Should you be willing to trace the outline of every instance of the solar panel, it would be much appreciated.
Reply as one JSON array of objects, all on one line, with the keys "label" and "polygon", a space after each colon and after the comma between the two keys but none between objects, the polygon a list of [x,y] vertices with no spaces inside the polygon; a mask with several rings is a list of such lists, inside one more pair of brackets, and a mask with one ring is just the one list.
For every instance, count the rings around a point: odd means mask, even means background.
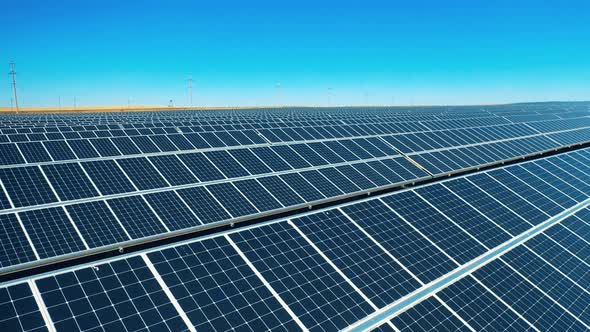
[{"label": "solar panel", "polygon": [[[0,329],[7,330],[232,330],[503,330],[590,330],[590,279],[586,278],[590,260],[590,150],[585,148],[589,137],[588,107],[575,104],[517,105],[513,106],[426,108],[364,108],[183,111],[0,116],[0,306]],[[100,254],[103,260],[91,257],[73,261],[91,252]],[[115,251],[120,247],[141,250],[121,254]],[[25,269],[43,266],[45,273]]]}]

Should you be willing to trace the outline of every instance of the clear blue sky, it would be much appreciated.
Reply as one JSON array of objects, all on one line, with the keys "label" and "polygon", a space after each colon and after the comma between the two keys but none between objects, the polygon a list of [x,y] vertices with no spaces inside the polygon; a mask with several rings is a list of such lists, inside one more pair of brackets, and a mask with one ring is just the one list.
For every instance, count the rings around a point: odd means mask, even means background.
[{"label": "clear blue sky", "polygon": [[299,105],[326,105],[328,88],[332,88],[332,104],[414,104],[449,104],[555,100],[590,100],[590,1],[382,1],[207,1],[17,1],[3,2],[0,14],[0,65],[5,73],[0,91],[0,105],[9,105],[11,100],[8,64],[11,59],[17,63],[19,98],[24,106],[56,105],[60,95],[63,105],[72,104],[75,95],[79,105],[127,104],[129,97],[133,104],[166,104],[170,98],[178,105],[188,103],[187,77],[194,76],[194,105],[266,105],[278,103],[276,81],[283,83],[283,103]]}]

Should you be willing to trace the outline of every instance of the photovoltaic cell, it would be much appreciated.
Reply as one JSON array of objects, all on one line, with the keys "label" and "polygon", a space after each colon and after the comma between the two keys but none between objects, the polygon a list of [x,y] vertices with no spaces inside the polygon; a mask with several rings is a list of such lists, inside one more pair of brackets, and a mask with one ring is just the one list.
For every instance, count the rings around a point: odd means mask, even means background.
[{"label": "photovoltaic cell", "polygon": [[459,179],[446,182],[443,185],[469,203],[481,213],[482,213],[499,225],[513,236],[517,235],[532,227],[531,225],[499,202],[487,194],[481,189],[477,187],[472,183],[464,179]]},{"label": "photovoltaic cell", "polygon": [[570,330],[585,330],[585,327],[570,314],[565,311],[561,307],[526,280],[515,272],[506,264],[498,260],[494,260],[475,272],[474,275],[493,292],[504,300],[509,305],[521,314],[527,320],[547,330],[563,331]]},{"label": "photovoltaic cell", "polygon": [[414,190],[458,225],[464,230],[473,236],[488,248],[493,248],[511,239],[510,235],[485,217],[454,194],[443,186],[439,184],[429,186]]},{"label": "photovoltaic cell", "polygon": [[231,217],[215,199],[204,187],[195,187],[193,188],[179,190],[178,193],[184,200],[191,209],[198,217],[203,224],[230,219]]},{"label": "photovoltaic cell", "polygon": [[125,228],[131,237],[135,239],[153,235],[165,233],[166,230],[158,218],[150,209],[141,196],[129,196],[131,197],[126,197],[109,200],[107,202],[120,222]]},{"label": "photovoltaic cell", "polygon": [[225,178],[223,174],[201,153],[196,153],[194,154],[183,154],[179,155],[179,157],[198,179],[203,182],[208,181],[220,180]]},{"label": "photovoltaic cell", "polygon": [[336,169],[331,167],[329,168],[319,169],[318,171],[339,188],[342,192],[346,193],[350,193],[360,191],[360,188]]},{"label": "photovoltaic cell", "polygon": [[536,285],[540,289],[587,325],[590,321],[590,295],[586,290],[570,279],[565,274],[561,273],[538,256],[523,246],[519,246],[502,256],[502,260],[511,266],[525,278]]},{"label": "photovoltaic cell", "polygon": [[401,331],[469,331],[471,330],[456,317],[439,301],[435,297],[430,297],[399,315],[393,318],[392,323]]},{"label": "photovoltaic cell", "polygon": [[229,150],[229,153],[244,167],[245,167],[250,174],[259,174],[270,173],[273,171],[268,167],[253,154],[250,150],[244,149],[238,149],[236,150]]},{"label": "photovoltaic cell", "polygon": [[419,287],[420,283],[407,272],[390,256],[369,239],[363,232],[338,211],[328,211],[295,219],[292,222],[307,235],[311,240],[373,303],[379,307],[383,307],[408,294]]},{"label": "photovoltaic cell", "polygon": [[5,165],[20,164],[25,162],[20,152],[15,144],[0,144],[0,165]]},{"label": "photovoltaic cell", "polygon": [[61,164],[42,165],[41,168],[47,177],[60,198],[63,201],[86,198],[99,196],[99,194],[90,181],[90,180],[84,173],[83,169],[78,164],[70,163],[65,163]]},{"label": "photovoltaic cell", "polygon": [[409,190],[395,195],[384,197],[383,201],[403,217],[407,222],[411,224],[461,264],[465,263],[474,258],[484,253],[486,249],[457,226],[434,209],[418,196]]},{"label": "photovoltaic cell", "polygon": [[82,235],[89,247],[93,248],[126,241],[131,239],[125,233],[123,229],[107,206],[105,202],[100,201],[70,205],[65,207],[73,221]]},{"label": "photovoltaic cell", "polygon": [[151,253],[148,256],[192,323],[198,331],[229,330],[274,331],[290,331],[299,330],[298,326],[276,299],[224,238],[218,237]]},{"label": "photovoltaic cell", "polygon": [[71,160],[76,158],[76,157],[66,142],[67,141],[45,141],[43,143],[50,154],[54,160]]},{"label": "photovoltaic cell", "polygon": [[343,207],[342,210],[365,230],[371,236],[425,284],[453,270],[458,266],[441,251],[404,221],[383,203],[378,200],[371,200],[360,203]]},{"label": "photovoltaic cell", "polygon": [[94,183],[102,194],[103,195],[108,195],[129,192],[135,191],[133,185],[113,160],[106,160],[102,161],[83,162],[82,165]]},{"label": "photovoltaic cell", "polygon": [[536,225],[544,221],[548,218],[546,214],[530,203],[488,175],[486,174],[478,174],[468,177],[467,179],[493,197],[508,207],[527,221],[533,225]]},{"label": "photovoltaic cell", "polygon": [[8,168],[0,169],[0,178],[15,207],[29,206],[53,202],[57,202],[57,199],[53,193],[49,185],[38,167],[19,167],[15,168]]},{"label": "photovoltaic cell", "polygon": [[219,170],[228,178],[241,177],[250,175],[250,173],[243,167],[226,151],[212,151],[208,152],[205,152],[205,154],[212,163],[216,165]]},{"label": "photovoltaic cell", "polygon": [[260,178],[257,179],[274,197],[278,199],[283,206],[291,206],[304,203],[304,202],[295,191],[294,191],[283,181],[279,177],[275,176],[268,177]]},{"label": "photovoltaic cell", "polygon": [[128,158],[116,160],[123,170],[139,190],[143,190],[167,187],[168,185],[164,179],[146,158]]},{"label": "photovoltaic cell", "polygon": [[171,230],[177,230],[201,225],[200,221],[195,217],[187,206],[174,191],[166,191],[146,195],[144,196],[148,202],[160,218],[167,226]]},{"label": "photovoltaic cell", "polygon": [[228,211],[234,217],[248,215],[258,213],[258,211],[236,188],[230,183],[221,183],[207,186],[207,188]]},{"label": "photovoltaic cell", "polygon": [[22,283],[11,286],[0,288],[0,331],[29,332],[37,332],[48,331],[41,313],[30,288],[27,283]]},{"label": "photovoltaic cell", "polygon": [[277,154],[271,149],[267,147],[258,147],[250,150],[275,172],[291,170],[293,168],[288,164]]},{"label": "photovoltaic cell", "polygon": [[536,331],[533,327],[515,313],[506,305],[487,290],[474,279],[468,276],[455,282],[440,292],[438,293],[439,297],[473,328],[478,331]]},{"label": "photovoltaic cell", "polygon": [[70,253],[87,249],[84,245],[62,207],[53,208],[37,210],[25,211],[18,214],[35,248],[41,259]]},{"label": "photovoltaic cell", "polygon": [[246,256],[309,330],[314,331],[339,330],[355,322],[373,311],[369,304],[310,246],[291,226],[284,222],[235,233],[230,236]]},{"label": "photovoltaic cell", "polygon": [[35,260],[36,258],[30,245],[15,215],[13,214],[8,214],[6,215],[0,215],[0,268],[2,268]]},{"label": "photovoltaic cell", "polygon": [[149,158],[154,165],[172,186],[182,185],[187,184],[200,182],[196,178],[183,163],[179,160],[177,156],[173,155],[163,155],[159,156],[154,156]]},{"label": "photovoltaic cell", "polygon": [[251,203],[261,212],[270,210],[279,209],[283,207],[267,190],[254,179],[250,179],[238,181],[233,183],[236,187],[244,196],[248,198]]},{"label": "photovoltaic cell", "polygon": [[176,310],[144,262],[139,256],[127,259],[85,268],[40,279],[36,281],[38,287],[54,325],[57,331],[183,331],[188,329]]},{"label": "photovoltaic cell", "polygon": [[316,170],[312,170],[306,171],[300,173],[302,176],[327,198],[337,196],[343,194],[343,192],[324,176]]},{"label": "photovoltaic cell", "polygon": [[22,143],[17,143],[20,151],[28,163],[47,162],[53,160],[49,154],[46,150],[41,142],[24,142]]},{"label": "photovoltaic cell", "polygon": [[279,176],[284,182],[301,196],[306,202],[310,202],[326,198],[321,193],[304,178],[300,174],[296,173],[287,173]]}]

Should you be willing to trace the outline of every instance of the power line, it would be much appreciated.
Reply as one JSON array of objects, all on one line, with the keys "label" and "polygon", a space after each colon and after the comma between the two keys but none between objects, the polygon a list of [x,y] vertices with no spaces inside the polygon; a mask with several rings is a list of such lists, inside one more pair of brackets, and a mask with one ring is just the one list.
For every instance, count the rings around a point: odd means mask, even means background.
[{"label": "power line", "polygon": [[13,76],[12,77],[13,92],[14,96],[14,101],[16,109],[16,112],[19,112],[19,107],[17,95],[16,82],[16,73],[14,69],[15,65],[14,62],[11,62],[10,65],[10,70],[9,75]]}]

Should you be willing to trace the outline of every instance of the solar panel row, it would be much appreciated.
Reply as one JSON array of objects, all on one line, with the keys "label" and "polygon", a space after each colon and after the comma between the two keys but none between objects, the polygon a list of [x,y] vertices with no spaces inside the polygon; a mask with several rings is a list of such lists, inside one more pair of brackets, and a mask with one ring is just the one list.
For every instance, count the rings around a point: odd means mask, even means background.
[{"label": "solar panel row", "polygon": [[[65,136],[61,133],[50,140],[45,140],[37,134],[10,134],[2,141],[13,142],[0,144],[0,149],[4,152],[0,164],[17,164],[131,155],[172,152],[237,146],[264,145],[268,143],[277,143],[362,137],[369,138],[382,137],[391,142],[397,148],[406,153],[428,150],[439,148],[466,145],[534,135],[539,135],[576,129],[565,120],[558,120],[566,123],[561,127],[550,121],[551,125],[535,130],[528,124],[501,124],[490,127],[479,126],[464,129],[458,128],[433,131],[427,128],[407,128],[406,134],[390,135],[401,130],[396,123],[345,124],[316,126],[298,124],[293,126],[273,129],[237,129],[229,127],[223,131],[206,132],[198,129],[194,131],[191,127],[170,127],[158,128],[164,132],[160,133],[151,129],[147,131],[113,129],[103,131],[99,134],[86,135],[87,131],[65,131]],[[578,128],[587,131],[588,123],[574,119],[580,123]],[[532,120],[531,125],[537,124]]]},{"label": "solar panel row", "polygon": [[[293,330],[332,331],[346,328],[418,291],[430,282],[448,277],[470,262],[569,209],[588,206],[590,194],[590,150],[580,150],[452,179],[293,218],[270,222],[110,260],[91,266],[78,267],[31,278],[33,296],[39,306],[26,312],[47,312],[45,325],[52,324],[59,330],[159,329],[164,330],[208,329]],[[572,217],[562,220],[546,230],[445,288],[392,318],[382,329],[437,329],[586,330],[590,322],[586,310],[590,303],[586,277],[588,266],[587,240],[590,233],[590,210],[583,209]],[[20,316],[1,311],[0,321],[23,330]],[[29,287],[17,282],[3,288],[8,291],[12,287]],[[138,213],[129,220],[139,220],[142,215]],[[139,224],[125,229],[140,230]],[[129,206],[119,210],[133,213]]]},{"label": "solar panel row", "polygon": [[[59,164],[36,167],[19,167],[0,170],[0,183],[7,194],[2,196],[3,217],[17,219],[23,225],[21,231],[31,233],[33,247],[39,247],[37,260],[142,238],[222,221],[234,221],[237,217],[252,216],[312,204],[348,194],[413,181],[427,175],[401,157],[372,158],[372,160],[339,165],[308,168],[298,171],[292,169],[291,155],[287,160],[275,159],[269,163],[261,162],[247,168],[254,169],[287,166],[290,170],[253,178],[239,163],[227,154],[208,159],[205,155],[185,155],[175,161],[159,164],[173,169],[157,168],[158,162],[150,164],[148,159],[117,161],[100,161],[78,164]],[[170,181],[180,176],[183,181],[191,179],[181,174],[190,174],[195,181],[197,169],[199,179],[208,182],[191,185],[169,186]],[[2,268],[34,260],[29,256],[21,261],[13,260],[1,262]],[[126,192],[140,193],[133,195],[117,195]],[[148,172],[142,166],[149,166],[154,171]],[[26,211],[16,209],[29,206]],[[44,204],[34,209],[30,206]],[[1,237],[8,237],[8,230]],[[176,174],[168,178],[164,174]],[[159,188],[168,190],[150,190]]]}]

